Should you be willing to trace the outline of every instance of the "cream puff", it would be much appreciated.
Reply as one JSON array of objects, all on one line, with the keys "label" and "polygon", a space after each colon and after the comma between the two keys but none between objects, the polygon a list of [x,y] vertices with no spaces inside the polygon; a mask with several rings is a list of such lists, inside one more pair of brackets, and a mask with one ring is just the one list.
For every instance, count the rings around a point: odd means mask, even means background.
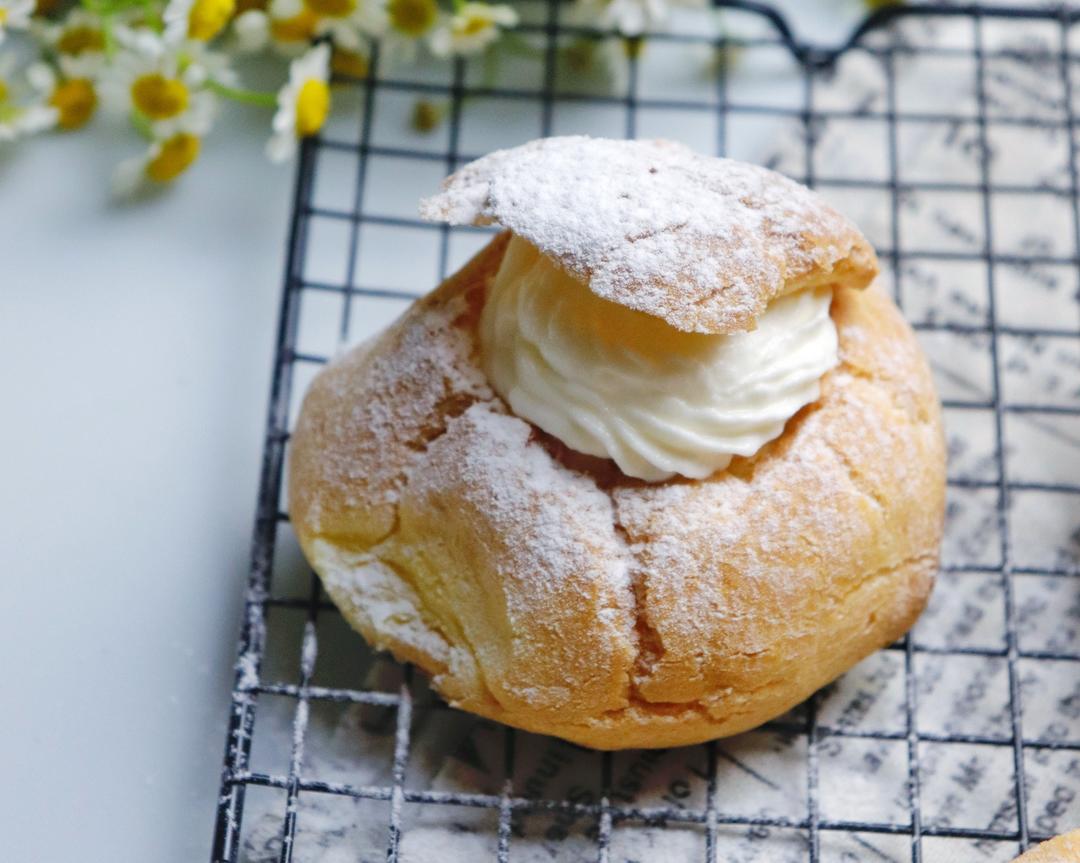
[{"label": "cream puff", "polygon": [[420,205],[425,219],[504,228],[461,270],[413,305],[385,332],[329,364],[310,386],[290,445],[290,517],[304,552],[342,613],[370,643],[422,668],[450,704],[511,725],[604,749],[688,744],[743,731],[778,716],[908,629],[925,605],[937,569],[944,510],[944,450],[940,409],[925,358],[894,304],[878,285],[875,253],[857,228],[807,188],[764,168],[695,153],[677,143],[569,138],[545,139],[480,158],[447,179],[441,192]]}]

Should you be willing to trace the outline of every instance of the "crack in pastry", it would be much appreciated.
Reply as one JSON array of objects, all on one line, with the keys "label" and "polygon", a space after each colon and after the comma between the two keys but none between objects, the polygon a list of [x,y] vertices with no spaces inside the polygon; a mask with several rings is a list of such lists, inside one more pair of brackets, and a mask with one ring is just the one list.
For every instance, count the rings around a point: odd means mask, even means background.
[{"label": "crack in pastry", "polygon": [[[308,392],[290,447],[290,511],[300,544],[344,615],[371,643],[423,668],[450,703],[497,720],[600,748],[678,745],[733,734],[775,717],[908,629],[925,603],[936,570],[944,507],[944,446],[938,405],[927,365],[910,330],[879,286],[864,289],[877,267],[862,234],[808,191],[761,169],[695,156],[677,145],[556,139],[490,157],[460,170],[425,212],[508,227],[459,272],[414,305],[379,338],[326,366]],[[675,475],[652,482],[627,474],[611,459],[581,452],[516,413],[486,373],[482,323],[496,278],[516,236],[529,242],[601,297],[596,303],[622,303],[696,338],[725,337],[753,327],[772,300],[798,291],[831,290],[838,363],[821,374],[819,396],[789,417],[775,437],[700,480]],[[715,265],[720,275],[677,284],[663,266],[672,250],[652,241],[660,234],[688,239],[679,279]],[[570,183],[599,158],[619,177]],[[721,202],[738,210],[720,219],[713,244],[704,233]],[[701,213],[687,199],[690,178],[708,191]],[[610,220],[574,237],[585,213]],[[649,215],[647,204],[654,192],[672,212]],[[637,184],[639,174],[664,179],[674,188]],[[757,264],[722,259],[732,253],[764,256]],[[577,202],[563,214],[551,209],[551,200]]]}]

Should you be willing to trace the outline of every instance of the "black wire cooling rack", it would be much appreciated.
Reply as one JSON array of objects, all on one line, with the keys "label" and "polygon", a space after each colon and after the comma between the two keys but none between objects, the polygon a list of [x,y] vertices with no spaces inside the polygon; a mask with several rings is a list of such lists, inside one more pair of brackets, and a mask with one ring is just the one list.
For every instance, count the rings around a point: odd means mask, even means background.
[{"label": "black wire cooling rack", "polygon": [[[1076,306],[1080,238],[1074,90],[1079,57],[1070,41],[1078,10],[960,6],[889,7],[872,14],[838,48],[822,49],[799,42],[777,10],[755,3],[717,3],[757,25],[752,34],[673,32],[649,37],[649,45],[680,51],[704,46],[722,59],[703,96],[656,90],[634,44],[622,53],[625,76],[606,91],[578,87],[566,65],[574,44],[604,35],[570,26],[555,1],[539,3],[519,31],[533,45],[531,76],[485,81],[476,61],[458,61],[412,78],[379,75],[376,56],[368,80],[344,83],[358,101],[358,115],[303,146],[297,177],[252,552],[211,859],[244,860],[245,801],[257,788],[275,793],[273,858],[294,860],[303,800],[326,796],[385,805],[384,838],[347,859],[443,859],[404,851],[409,807],[488,812],[490,860],[516,860],[522,819],[538,814],[581,825],[582,845],[545,844],[540,859],[651,860],[685,859],[665,837],[677,829],[696,831],[701,841],[685,860],[1004,860],[1036,841],[1080,823],[1080,649],[1074,641],[1080,606],[1071,596],[1080,521],[1080,313]],[[520,139],[566,130],[559,113],[566,107],[610,120],[613,135],[651,134],[666,111],[703,118],[713,152],[736,154],[741,119],[776,119],[799,132],[777,167],[826,192],[872,200],[868,221],[881,223],[875,240],[893,292],[928,345],[938,344],[936,365],[951,433],[949,552],[930,621],[948,636],[911,635],[878,656],[892,668],[893,705],[879,725],[863,721],[886,684],[852,683],[841,711],[828,708],[820,694],[766,729],[800,752],[796,812],[734,805],[743,792],[727,768],[778,787],[791,777],[763,775],[723,741],[685,750],[701,795],[676,794],[643,802],[618,791],[618,756],[568,748],[563,757],[596,760],[596,794],[556,796],[514,777],[523,748],[552,742],[503,728],[502,770],[493,794],[418,786],[408,777],[419,681],[405,668],[397,685],[322,685],[314,668],[323,625],[338,614],[298,559],[281,565],[283,467],[298,391],[327,356],[305,345],[305,324],[313,314],[344,345],[429,288],[488,237],[482,229],[425,225],[409,214],[418,193],[484,149],[484,136],[505,137],[497,118],[532,117]],[[361,706],[393,717],[386,729],[390,781],[364,785],[312,772],[311,711],[320,704]],[[824,176],[816,158],[833,127],[862,123],[880,132],[881,169],[876,175]],[[971,101],[924,109],[906,107],[897,93],[917,62],[943,77],[971,70]],[[768,87],[743,87],[728,70],[741,51],[770,50],[792,67],[798,98],[781,105]],[[955,172],[912,178],[901,166],[906,141],[930,136],[938,127],[971,159]],[[260,707],[270,700],[289,705],[288,760],[272,770],[252,763],[253,741],[262,730]],[[380,138],[379,117],[403,118],[415,97],[446,106],[444,124],[416,145]],[[876,783],[883,762],[900,775],[888,817],[829,802],[837,787]],[[839,106],[822,95],[851,57],[881,82],[874,98]],[[1018,245],[1005,235],[1029,212],[1059,211],[1060,243],[1029,237]],[[1008,437],[1017,421],[1048,434],[1025,448],[1049,452],[1050,467],[1033,473]],[[1004,47],[986,37],[989,28],[1020,20],[1039,29],[1043,39]],[[1040,177],[1041,156],[1009,134],[1040,136],[1063,150],[1060,166]],[[1019,102],[1001,97],[1001,63],[1018,64],[1030,73]],[[938,208],[929,231],[915,224],[920,197],[957,195],[957,207]],[[948,281],[950,272],[961,273],[945,292],[954,312],[926,311],[920,292]],[[1015,296],[1016,273],[1056,287],[1060,300]],[[621,852],[620,830],[653,830],[652,852]],[[283,565],[304,571],[306,596],[291,593],[278,583]],[[475,130],[471,106],[486,99],[497,106],[495,125]],[[345,260],[338,273],[324,274],[308,265],[329,248]],[[984,382],[950,369],[947,357],[966,352]],[[378,246],[392,247],[399,272],[368,265]],[[372,190],[388,184],[401,210],[372,207]],[[996,782],[1001,794],[968,813],[965,801]],[[952,719],[924,720],[928,705],[951,699]],[[353,663],[367,651],[356,636],[335,663]],[[919,41],[946,20],[962,37]],[[287,636],[274,634],[279,614],[300,619]],[[936,234],[959,242],[934,247]]]}]

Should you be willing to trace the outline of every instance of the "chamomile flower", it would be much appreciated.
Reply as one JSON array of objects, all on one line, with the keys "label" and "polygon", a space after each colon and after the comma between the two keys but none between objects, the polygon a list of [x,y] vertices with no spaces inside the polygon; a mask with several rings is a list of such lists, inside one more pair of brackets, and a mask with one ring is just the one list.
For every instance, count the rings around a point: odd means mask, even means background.
[{"label": "chamomile flower", "polygon": [[151,126],[151,140],[147,149],[141,154],[120,163],[114,171],[112,184],[114,193],[119,196],[129,196],[145,186],[167,184],[185,172],[196,160],[201,150],[202,138],[209,132],[213,117],[213,102],[204,102],[209,108],[196,107],[183,113],[171,123],[156,123]]},{"label": "chamomile flower", "polygon": [[475,54],[481,51],[497,39],[501,28],[512,27],[518,23],[518,15],[514,9],[506,5],[492,5],[480,2],[464,2],[432,32],[429,42],[432,53],[439,56]]},{"label": "chamomile flower", "polygon": [[316,35],[328,35],[335,46],[353,52],[362,51],[370,38],[380,36],[385,30],[387,22],[382,0],[303,0],[305,8],[317,16]]},{"label": "chamomile flower", "polygon": [[0,0],[0,42],[4,41],[6,30],[21,30],[29,28],[31,20],[35,7],[35,0]]},{"label": "chamomile flower", "polygon": [[231,20],[236,7],[235,0],[169,0],[164,12],[165,32],[165,40],[176,43],[188,39],[200,42],[207,42],[219,34]]},{"label": "chamomile flower", "polygon": [[96,109],[98,102],[95,86],[91,79],[69,74],[70,66],[65,55],[60,55],[60,74],[51,66],[40,62],[33,65],[27,71],[28,78],[34,87],[44,96],[46,103],[56,111],[56,126],[63,130],[74,130],[82,127],[90,120]]},{"label": "chamomile flower", "polygon": [[73,77],[95,78],[103,67],[105,60],[105,35],[102,23],[98,16],[82,8],[74,8],[60,21],[55,23],[44,19],[35,19],[32,26],[46,45],[50,47],[67,66],[66,74]]},{"label": "chamomile flower", "polygon": [[439,10],[436,0],[387,0],[386,8],[387,26],[385,33],[380,42],[380,55],[387,64],[398,62],[411,62],[415,57],[418,44],[431,35],[439,21]]},{"label": "chamomile flower", "polygon": [[185,125],[208,126],[214,106],[214,96],[201,88],[208,76],[207,64],[178,45],[167,42],[149,31],[127,32],[122,38],[123,49],[115,58],[101,84],[102,99],[115,108],[131,111],[149,123],[156,138],[166,138],[181,130]]},{"label": "chamomile flower", "polygon": [[121,162],[115,169],[112,180],[113,193],[119,197],[128,197],[150,184],[166,184],[176,179],[194,163],[201,151],[201,138],[192,132],[178,131],[170,136],[154,140],[143,154]]},{"label": "chamomile flower", "polygon": [[[266,13],[266,26],[269,43],[280,54],[290,57],[297,57],[305,51],[315,37],[319,21],[319,17],[300,0],[271,0]],[[258,19],[252,17],[250,26],[254,34],[254,25]]]},{"label": "chamomile flower", "polygon": [[28,88],[21,86],[14,74],[15,57],[9,54],[0,56],[0,143],[42,131],[53,127],[57,120],[57,112],[55,108],[45,104],[39,93],[27,92]]},{"label": "chamomile flower", "polygon": [[289,80],[279,91],[277,99],[278,108],[272,122],[273,134],[267,144],[267,155],[271,160],[280,162],[290,158],[296,151],[298,139],[316,134],[324,124],[330,107],[329,74],[330,46],[321,43],[291,62]]}]

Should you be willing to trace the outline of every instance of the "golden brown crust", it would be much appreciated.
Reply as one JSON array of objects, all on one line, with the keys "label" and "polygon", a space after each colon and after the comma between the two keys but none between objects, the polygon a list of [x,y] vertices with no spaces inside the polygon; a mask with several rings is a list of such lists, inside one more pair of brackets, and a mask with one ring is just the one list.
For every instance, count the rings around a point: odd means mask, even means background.
[{"label": "golden brown crust", "polygon": [[882,291],[838,290],[832,312],[839,333],[842,364],[824,378],[822,398],[794,417],[779,440],[706,480],[647,484],[623,477],[610,462],[572,455],[518,418],[488,389],[475,356],[475,328],[486,284],[500,262],[506,238],[501,235],[452,279],[415,305],[377,341],[329,365],[312,384],[291,444],[290,513],[301,544],[336,604],[369,641],[428,671],[438,691],[459,707],[517,726],[599,748],[682,745],[742,731],[781,713],[908,629],[925,603],[936,570],[944,507],[944,450],[938,405],[927,366],[908,327]]},{"label": "golden brown crust", "polygon": [[1041,843],[1015,859],[1013,863],[1080,863],[1080,830],[1073,830]]},{"label": "golden brown crust", "polygon": [[633,141],[561,137],[537,140],[513,149],[496,151],[460,169],[443,183],[443,191],[420,204],[424,218],[456,224],[499,224],[525,239],[587,283],[596,295],[661,318],[680,330],[720,334],[753,329],[757,318],[774,297],[819,284],[864,288],[877,274],[876,255],[858,229],[810,190],[770,170],[741,162],[704,156],[671,141]]}]

